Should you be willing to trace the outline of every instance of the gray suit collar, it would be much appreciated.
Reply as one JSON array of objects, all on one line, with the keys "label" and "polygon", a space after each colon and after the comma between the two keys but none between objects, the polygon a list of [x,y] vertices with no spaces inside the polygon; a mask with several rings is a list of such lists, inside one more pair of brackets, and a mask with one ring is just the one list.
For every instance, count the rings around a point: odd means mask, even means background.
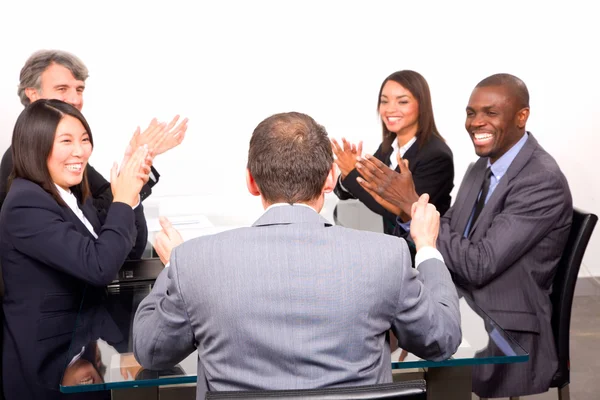
[{"label": "gray suit collar", "polygon": [[276,225],[305,223],[322,225],[327,226],[333,225],[315,211],[305,206],[300,206],[286,205],[274,207],[265,212],[252,226],[256,227],[261,226]]}]

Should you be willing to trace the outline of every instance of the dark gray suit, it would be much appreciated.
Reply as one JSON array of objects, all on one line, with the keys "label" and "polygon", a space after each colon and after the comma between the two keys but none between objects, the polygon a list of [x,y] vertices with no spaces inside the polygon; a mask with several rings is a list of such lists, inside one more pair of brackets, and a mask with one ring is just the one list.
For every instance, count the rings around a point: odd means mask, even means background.
[{"label": "dark gray suit", "polygon": [[295,389],[372,384],[391,381],[390,350],[384,339],[389,328],[394,330],[402,348],[426,359],[446,359],[454,353],[461,341],[460,318],[456,291],[444,263],[435,259],[424,260],[417,271],[411,267],[410,257],[405,241],[392,236],[333,226],[309,207],[284,205],[271,208],[252,226],[194,239],[179,246],[172,253],[170,267],[161,273],[151,293],[139,306],[134,323],[134,353],[142,366],[153,370],[171,367],[197,349],[198,353],[198,399],[204,398],[205,390]]},{"label": "dark gray suit", "polygon": [[[530,355],[530,361],[526,363],[499,365],[487,365],[475,367],[473,373],[473,391],[483,397],[504,397],[532,394],[547,391],[557,367],[557,360],[551,325],[552,308],[549,297],[556,268],[568,236],[572,215],[572,200],[567,180],[554,160],[529,133],[529,138],[499,182],[466,239],[463,234],[481,187],[487,165],[487,158],[481,158],[465,175],[454,204],[441,220],[438,246],[455,281],[466,288],[477,304],[514,337]],[[491,347],[488,352],[496,351]]]}]

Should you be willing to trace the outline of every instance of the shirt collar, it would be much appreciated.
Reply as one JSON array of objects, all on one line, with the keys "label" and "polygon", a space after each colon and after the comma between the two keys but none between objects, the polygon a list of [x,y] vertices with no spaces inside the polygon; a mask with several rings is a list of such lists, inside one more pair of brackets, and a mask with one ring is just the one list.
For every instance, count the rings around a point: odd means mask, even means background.
[{"label": "shirt collar", "polygon": [[77,201],[77,200],[73,193],[69,190],[68,191],[56,184],[55,185],[56,187],[60,196],[71,209],[74,209],[74,206],[78,208]]},{"label": "shirt collar", "polygon": [[266,212],[272,208],[276,207],[287,206],[301,206],[309,208],[316,212],[317,212],[314,208],[306,204],[300,203],[292,203],[294,204],[286,203],[276,203],[272,204],[265,209],[265,213]]},{"label": "shirt collar", "polygon": [[411,139],[404,145],[400,147],[398,145],[398,141],[397,139],[392,142],[392,148],[394,152],[395,152],[399,151],[401,156],[402,157],[403,157],[407,150],[416,142],[417,138],[416,136]]},{"label": "shirt collar", "polygon": [[498,180],[500,180],[516,157],[519,152],[525,144],[527,140],[528,136],[526,131],[522,138],[497,160],[492,165],[488,157],[487,165],[491,170],[494,176]]}]

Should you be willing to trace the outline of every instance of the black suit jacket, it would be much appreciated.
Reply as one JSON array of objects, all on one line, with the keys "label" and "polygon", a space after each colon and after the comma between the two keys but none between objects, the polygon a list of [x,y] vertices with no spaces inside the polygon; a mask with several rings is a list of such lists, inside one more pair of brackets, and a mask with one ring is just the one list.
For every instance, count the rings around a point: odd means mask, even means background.
[{"label": "black suit jacket", "polygon": [[[453,187],[454,169],[452,152],[446,143],[440,138],[432,135],[430,140],[419,147],[416,141],[406,152],[403,158],[409,161],[409,169],[412,173],[416,191],[420,195],[427,192],[430,196],[430,201],[442,215],[449,209],[451,201],[450,193]],[[393,234],[397,216],[388,211],[371,197],[355,179],[360,175],[355,168],[342,180],[342,184],[349,192],[343,190],[340,186],[339,181],[334,190],[335,194],[342,200],[357,198],[371,210],[383,217],[384,233]],[[383,149],[381,144],[373,156],[389,166],[392,148]],[[396,171],[400,172],[397,166]]]},{"label": "black suit jacket", "polygon": [[[93,204],[98,211],[106,212],[112,203],[113,198],[110,183],[88,163],[87,168],[87,177],[89,186],[92,196]],[[0,209],[8,193],[8,179],[12,172],[13,168],[13,160],[11,147],[9,147],[2,158],[0,165]],[[152,176],[140,192],[140,197],[142,201],[152,193],[152,188],[159,180],[159,173],[152,166]]]},{"label": "black suit jacket", "polygon": [[4,339],[2,356],[4,391],[7,399],[50,399],[61,398],[58,389],[62,374],[68,362],[68,350],[81,302],[83,291],[100,291],[115,278],[128,254],[140,257],[147,240],[147,232],[141,203],[135,210],[123,203],[112,203],[103,221],[99,218],[90,199],[80,207],[98,235],[96,240],[78,217],[66,206],[60,205],[38,185],[30,181],[18,178],[14,180],[0,213],[0,256],[5,287],[3,306],[5,316],[3,329]]}]

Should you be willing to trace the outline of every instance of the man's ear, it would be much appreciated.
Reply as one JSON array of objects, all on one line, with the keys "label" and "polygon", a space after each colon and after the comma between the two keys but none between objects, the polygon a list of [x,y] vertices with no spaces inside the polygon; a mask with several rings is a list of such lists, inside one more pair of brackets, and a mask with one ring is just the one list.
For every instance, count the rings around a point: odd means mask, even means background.
[{"label": "man's ear", "polygon": [[254,196],[260,196],[261,194],[257,184],[256,183],[248,168],[246,170],[246,180],[248,191]]},{"label": "man's ear", "polygon": [[27,96],[31,103],[41,98],[41,96],[35,88],[29,87],[25,89],[25,95]]},{"label": "man's ear", "polygon": [[528,117],[529,117],[530,111],[529,107],[525,107],[517,112],[517,124],[518,128],[523,129],[525,128]]},{"label": "man's ear", "polygon": [[338,172],[335,163],[333,163],[331,168],[327,176],[323,189],[323,193],[329,193],[333,191],[336,185]]}]

